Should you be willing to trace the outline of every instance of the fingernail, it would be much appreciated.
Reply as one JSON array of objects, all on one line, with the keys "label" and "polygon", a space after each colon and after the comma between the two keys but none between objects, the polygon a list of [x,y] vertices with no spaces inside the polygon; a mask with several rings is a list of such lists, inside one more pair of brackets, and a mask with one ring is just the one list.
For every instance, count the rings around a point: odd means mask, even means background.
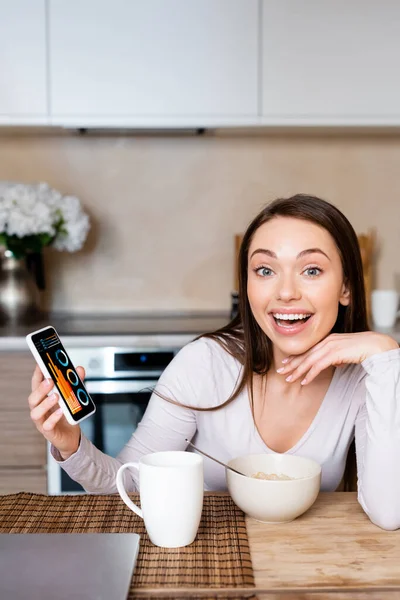
[{"label": "fingernail", "polygon": [[57,413],[57,415],[62,413],[64,411],[62,410],[64,409],[60,408],[56,410],[55,413],[56,415]]},{"label": "fingernail", "polygon": [[58,401],[58,395],[56,393],[52,393],[54,394],[51,394],[50,398],[52,399],[50,400],[55,400],[57,399]]},{"label": "fingernail", "polygon": [[288,382],[290,382],[292,379],[292,375],[289,375],[285,380]]},{"label": "fingernail", "polygon": [[276,370],[278,371],[275,372],[280,373],[284,371],[284,367],[282,367]]},{"label": "fingernail", "polygon": [[46,379],[46,382],[48,386],[51,386],[49,385],[53,383],[53,382],[51,378],[47,378],[49,379]]},{"label": "fingernail", "polygon": [[288,362],[289,360],[289,358],[285,358],[282,360],[282,364],[283,362],[284,364]]},{"label": "fingernail", "polygon": [[307,382],[306,378],[301,381],[301,385],[305,385]]}]

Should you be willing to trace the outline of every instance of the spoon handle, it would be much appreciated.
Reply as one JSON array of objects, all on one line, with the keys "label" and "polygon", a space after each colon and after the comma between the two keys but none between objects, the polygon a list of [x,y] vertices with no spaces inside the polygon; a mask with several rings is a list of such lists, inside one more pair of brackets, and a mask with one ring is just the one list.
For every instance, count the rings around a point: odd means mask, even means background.
[{"label": "spoon handle", "polygon": [[186,442],[197,451],[201,454],[214,461],[226,468],[240,475],[244,476],[244,474],[229,466],[220,461],[201,450],[190,442],[189,440],[185,439]]}]

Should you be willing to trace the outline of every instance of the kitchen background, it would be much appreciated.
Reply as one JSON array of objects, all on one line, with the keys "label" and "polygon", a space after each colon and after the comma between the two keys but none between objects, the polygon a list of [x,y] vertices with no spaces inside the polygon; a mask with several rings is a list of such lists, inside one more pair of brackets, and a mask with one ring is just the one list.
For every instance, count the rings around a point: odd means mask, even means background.
[{"label": "kitchen background", "polygon": [[62,253],[47,249],[44,253],[47,285],[43,300],[44,308],[73,312],[228,311],[233,283],[234,234],[241,232],[264,204],[276,197],[302,192],[319,195],[335,204],[346,214],[359,234],[376,227],[377,246],[374,258],[375,287],[390,288],[397,284],[400,249],[400,177],[400,133],[395,130],[383,132],[353,131],[286,131],[222,132],[197,136],[193,134],[159,135],[112,134],[51,132],[2,132],[0,128],[0,179],[26,182],[45,181],[63,193],[77,195],[90,216],[92,228],[83,249],[77,254]]}]

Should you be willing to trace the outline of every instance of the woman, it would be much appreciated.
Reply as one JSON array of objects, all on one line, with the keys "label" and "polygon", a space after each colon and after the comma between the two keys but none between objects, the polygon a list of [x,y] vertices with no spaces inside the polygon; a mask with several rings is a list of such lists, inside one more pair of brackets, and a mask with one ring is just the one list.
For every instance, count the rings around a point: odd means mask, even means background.
[{"label": "woman", "polygon": [[[56,410],[57,396],[46,398],[52,383],[45,382],[38,368],[34,373],[29,401],[32,418],[40,432],[52,443],[52,454],[70,476],[91,493],[116,493],[115,478],[119,465],[155,451],[186,449],[186,437],[203,450],[226,462],[233,457],[250,453],[270,452],[287,453],[312,458],[322,465],[322,490],[335,491],[343,476],[348,450],[355,436],[357,455],[359,502],[372,521],[384,529],[400,529],[400,348],[390,336],[368,331],[361,257],[355,232],[343,214],[332,205],[316,197],[298,195],[288,199],[279,199],[269,205],[253,220],[244,236],[240,253],[240,314],[229,325],[214,333],[201,336],[181,350],[162,375],[141,423],[117,458],[104,455]],[[205,488],[211,490],[226,489],[224,468],[206,458],[204,464]],[[138,485],[136,470],[128,471],[125,483],[128,490],[135,491]]]}]

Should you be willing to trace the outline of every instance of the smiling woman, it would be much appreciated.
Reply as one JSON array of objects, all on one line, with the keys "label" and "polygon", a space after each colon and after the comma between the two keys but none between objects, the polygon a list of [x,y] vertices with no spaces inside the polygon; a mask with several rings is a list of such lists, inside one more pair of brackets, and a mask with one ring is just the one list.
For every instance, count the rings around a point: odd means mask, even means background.
[{"label": "smiling woman", "polygon": [[[349,306],[350,291],[338,249],[332,237],[326,229],[312,222],[291,217],[277,217],[264,223],[256,230],[249,247],[247,290],[248,301],[252,314],[260,327],[267,335],[276,350],[274,354],[274,365],[280,365],[284,354],[300,354],[329,334],[335,325],[338,315],[338,306]],[[304,249],[305,240],[312,246]],[[274,250],[266,248],[266,244],[270,245]]]},{"label": "smiling woman", "polygon": [[[400,348],[390,336],[368,331],[362,266],[357,237],[350,223],[338,209],[324,200],[311,196],[297,195],[288,199],[279,199],[268,205],[250,224],[243,238],[239,255],[239,283],[240,307],[238,316],[222,329],[202,336],[182,349],[162,374],[140,425],[117,459],[108,457],[95,448],[83,434],[72,443],[68,424],[53,414],[46,403],[47,386],[35,375],[29,400],[32,417],[40,431],[53,443],[52,453],[71,477],[90,492],[111,493],[116,491],[115,476],[122,463],[140,460],[141,456],[155,451],[187,449],[186,438],[204,451],[226,463],[238,455],[285,453],[312,459],[322,466],[321,490],[336,490],[342,478],[349,449],[355,439],[357,451],[358,499],[372,521],[384,529],[400,529],[400,479],[397,474],[400,461]],[[205,488],[209,490],[226,490],[224,467],[206,459],[204,463]],[[139,489],[138,472],[126,470],[125,486],[130,492]]]}]

